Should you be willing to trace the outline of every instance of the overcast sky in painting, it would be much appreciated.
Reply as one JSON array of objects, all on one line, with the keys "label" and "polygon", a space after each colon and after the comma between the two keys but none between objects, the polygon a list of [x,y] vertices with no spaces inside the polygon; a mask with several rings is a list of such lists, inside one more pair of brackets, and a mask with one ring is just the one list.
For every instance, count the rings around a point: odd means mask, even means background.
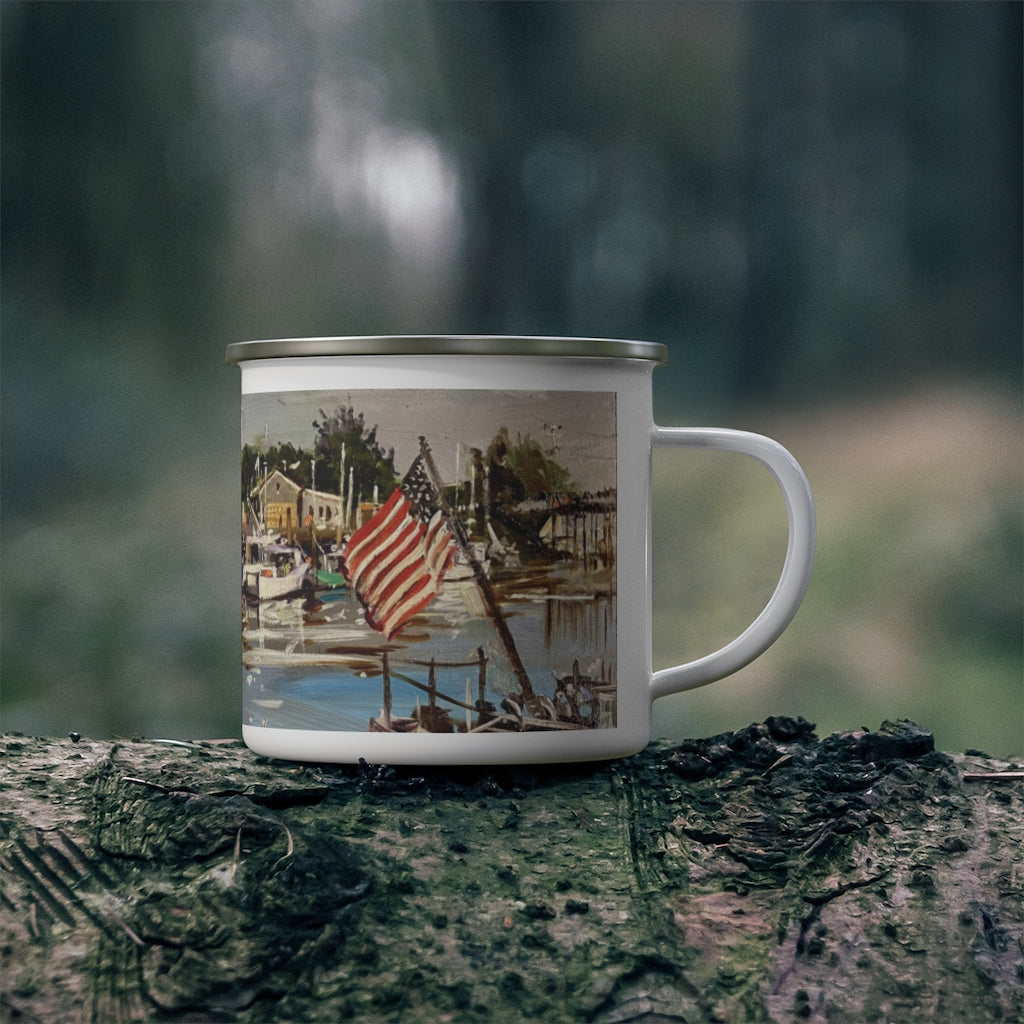
[{"label": "overcast sky in painting", "polygon": [[[567,469],[580,490],[594,491],[616,486],[616,445],[615,394],[600,392],[547,392],[440,390],[381,391],[338,391],[284,392],[244,395],[242,405],[242,442],[252,444],[265,437],[271,446],[286,441],[306,450],[312,449],[315,433],[312,422],[321,419],[320,408],[331,414],[341,405],[353,405],[356,414],[363,413],[368,427],[378,426],[377,441],[386,450],[394,446],[396,471],[403,476],[419,451],[419,435],[426,436],[444,483],[455,483],[458,458],[460,478],[465,479],[469,448],[486,449],[497,432],[505,426],[514,441],[518,435],[533,437],[550,457]],[[463,447],[461,457],[457,452],[460,441]]]}]

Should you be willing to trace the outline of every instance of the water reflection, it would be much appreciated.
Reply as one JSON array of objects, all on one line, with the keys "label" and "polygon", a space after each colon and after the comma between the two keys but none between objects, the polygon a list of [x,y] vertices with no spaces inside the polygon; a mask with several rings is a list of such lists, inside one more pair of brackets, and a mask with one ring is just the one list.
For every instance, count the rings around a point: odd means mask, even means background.
[{"label": "water reflection", "polygon": [[502,614],[533,689],[533,699],[526,702],[495,625],[484,611],[471,581],[447,581],[432,605],[389,642],[367,625],[361,603],[345,588],[319,592],[313,598],[266,602],[246,609],[243,624],[244,723],[263,727],[365,730],[385,720],[422,722],[440,699],[451,714],[451,729],[464,732],[491,725],[532,727],[606,727],[615,723],[615,595],[609,574],[592,574],[583,578],[554,569],[509,577],[496,583]]}]

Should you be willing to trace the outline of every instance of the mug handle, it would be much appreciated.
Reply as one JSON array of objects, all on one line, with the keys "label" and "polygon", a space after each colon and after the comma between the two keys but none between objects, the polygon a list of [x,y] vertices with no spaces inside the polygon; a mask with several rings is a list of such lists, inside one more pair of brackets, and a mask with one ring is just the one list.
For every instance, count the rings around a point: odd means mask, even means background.
[{"label": "mug handle", "polygon": [[744,431],[714,428],[665,428],[653,425],[651,439],[652,447],[691,447],[733,452],[751,456],[765,465],[780,488],[787,508],[788,522],[788,548],[778,583],[770,599],[759,615],[740,635],[717,651],[695,660],[654,672],[651,684],[652,699],[702,686],[734,673],[762,654],[781,634],[792,620],[806,592],[814,557],[816,530],[814,504],[808,480],[794,457],[779,443],[765,436]]}]

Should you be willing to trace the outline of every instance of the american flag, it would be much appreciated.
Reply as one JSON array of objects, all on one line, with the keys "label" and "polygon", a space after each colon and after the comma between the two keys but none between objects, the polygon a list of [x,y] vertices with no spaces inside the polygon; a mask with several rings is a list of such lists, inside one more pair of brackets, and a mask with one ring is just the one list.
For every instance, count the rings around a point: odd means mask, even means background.
[{"label": "american flag", "polygon": [[365,609],[367,624],[390,639],[415,615],[427,607],[436,595],[456,556],[456,545],[421,455],[415,460],[405,478],[382,507],[351,536],[345,551],[343,569],[346,580],[354,589]]}]

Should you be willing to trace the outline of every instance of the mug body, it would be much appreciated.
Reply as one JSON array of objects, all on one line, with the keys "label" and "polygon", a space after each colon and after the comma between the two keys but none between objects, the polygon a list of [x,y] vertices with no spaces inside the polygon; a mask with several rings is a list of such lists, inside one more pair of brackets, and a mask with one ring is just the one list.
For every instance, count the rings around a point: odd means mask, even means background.
[{"label": "mug body", "polygon": [[450,337],[285,340],[232,345],[227,355],[242,371],[242,674],[244,740],[256,753],[290,760],[406,764],[489,764],[579,761],[623,756],[643,749],[650,737],[652,672],[650,558],[651,373],[664,358],[663,346],[632,342]]}]

